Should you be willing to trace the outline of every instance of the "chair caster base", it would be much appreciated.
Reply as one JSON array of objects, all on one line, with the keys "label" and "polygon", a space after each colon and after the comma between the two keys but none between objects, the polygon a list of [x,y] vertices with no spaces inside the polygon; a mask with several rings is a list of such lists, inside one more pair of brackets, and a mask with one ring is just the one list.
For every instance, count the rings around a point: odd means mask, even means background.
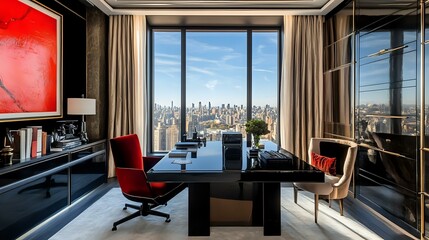
[{"label": "chair caster base", "polygon": [[172,221],[170,220],[172,219],[168,218],[164,221],[168,223]]},{"label": "chair caster base", "polygon": [[113,226],[112,231],[116,231],[117,229],[117,227],[115,226]]}]

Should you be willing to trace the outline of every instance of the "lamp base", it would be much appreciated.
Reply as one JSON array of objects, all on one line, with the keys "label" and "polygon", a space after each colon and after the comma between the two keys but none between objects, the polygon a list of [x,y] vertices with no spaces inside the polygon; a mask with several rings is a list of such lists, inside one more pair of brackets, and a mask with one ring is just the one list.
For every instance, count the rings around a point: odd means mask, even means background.
[{"label": "lamp base", "polygon": [[89,141],[88,137],[86,132],[81,132],[80,135],[80,139],[82,142],[83,143],[88,143]]},{"label": "lamp base", "polygon": [[83,117],[82,116],[81,130],[80,134],[80,138],[83,144],[84,143],[88,143],[89,141],[88,136],[86,130],[86,122],[85,122]]}]

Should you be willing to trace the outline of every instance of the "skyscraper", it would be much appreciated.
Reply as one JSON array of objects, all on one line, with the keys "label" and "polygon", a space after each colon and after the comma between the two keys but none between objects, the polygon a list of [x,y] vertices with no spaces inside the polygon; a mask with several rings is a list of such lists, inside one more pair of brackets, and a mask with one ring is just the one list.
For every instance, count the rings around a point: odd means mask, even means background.
[{"label": "skyscraper", "polygon": [[166,148],[167,150],[172,149],[175,145],[180,139],[179,138],[179,130],[177,125],[175,124],[177,123],[173,123],[173,125],[169,126],[166,130]]},{"label": "skyscraper", "polygon": [[164,126],[163,127],[159,121],[158,124],[154,131],[153,137],[154,137],[153,141],[154,151],[161,151],[166,150],[166,129]]}]

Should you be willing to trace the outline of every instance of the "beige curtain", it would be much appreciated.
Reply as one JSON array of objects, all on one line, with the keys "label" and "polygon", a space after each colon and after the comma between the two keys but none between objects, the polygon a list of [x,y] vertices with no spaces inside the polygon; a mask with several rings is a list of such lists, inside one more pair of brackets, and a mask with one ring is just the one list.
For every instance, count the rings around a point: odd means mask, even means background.
[{"label": "beige curtain", "polygon": [[[144,16],[110,16],[109,21],[109,47],[108,51],[109,65],[109,93],[108,128],[108,139],[128,134],[135,133],[139,136],[143,152],[146,152],[146,144],[144,134],[144,130],[147,124],[145,113],[146,81],[145,77],[146,67],[145,57],[146,33],[146,21]],[[108,168],[108,177],[115,176],[113,157],[109,153]]]},{"label": "beige curtain", "polygon": [[318,137],[322,136],[323,130],[323,68],[323,16],[284,16],[284,29],[283,58],[280,89],[280,127],[281,147],[293,153],[303,159],[307,159],[307,154],[308,144],[311,137]]}]

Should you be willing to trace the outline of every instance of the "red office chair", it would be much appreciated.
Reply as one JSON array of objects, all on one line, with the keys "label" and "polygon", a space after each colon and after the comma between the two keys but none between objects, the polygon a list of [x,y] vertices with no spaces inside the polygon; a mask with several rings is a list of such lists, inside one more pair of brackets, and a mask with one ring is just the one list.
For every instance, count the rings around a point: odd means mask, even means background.
[{"label": "red office chair", "polygon": [[160,205],[166,205],[168,200],[169,200],[176,195],[187,186],[184,184],[175,184],[160,182],[148,182],[147,179],[146,172],[154,166],[160,159],[155,157],[143,157],[139,143],[138,137],[135,133],[130,135],[118,137],[110,140],[111,147],[116,168],[116,175],[123,194],[126,198],[132,201],[141,203],[141,206],[125,204],[124,211],[128,207],[140,210],[114,223],[113,226],[112,231],[117,230],[117,225],[139,216],[146,216],[150,214],[167,218],[165,222],[170,222],[170,215],[168,214],[153,210],[152,209]]}]

